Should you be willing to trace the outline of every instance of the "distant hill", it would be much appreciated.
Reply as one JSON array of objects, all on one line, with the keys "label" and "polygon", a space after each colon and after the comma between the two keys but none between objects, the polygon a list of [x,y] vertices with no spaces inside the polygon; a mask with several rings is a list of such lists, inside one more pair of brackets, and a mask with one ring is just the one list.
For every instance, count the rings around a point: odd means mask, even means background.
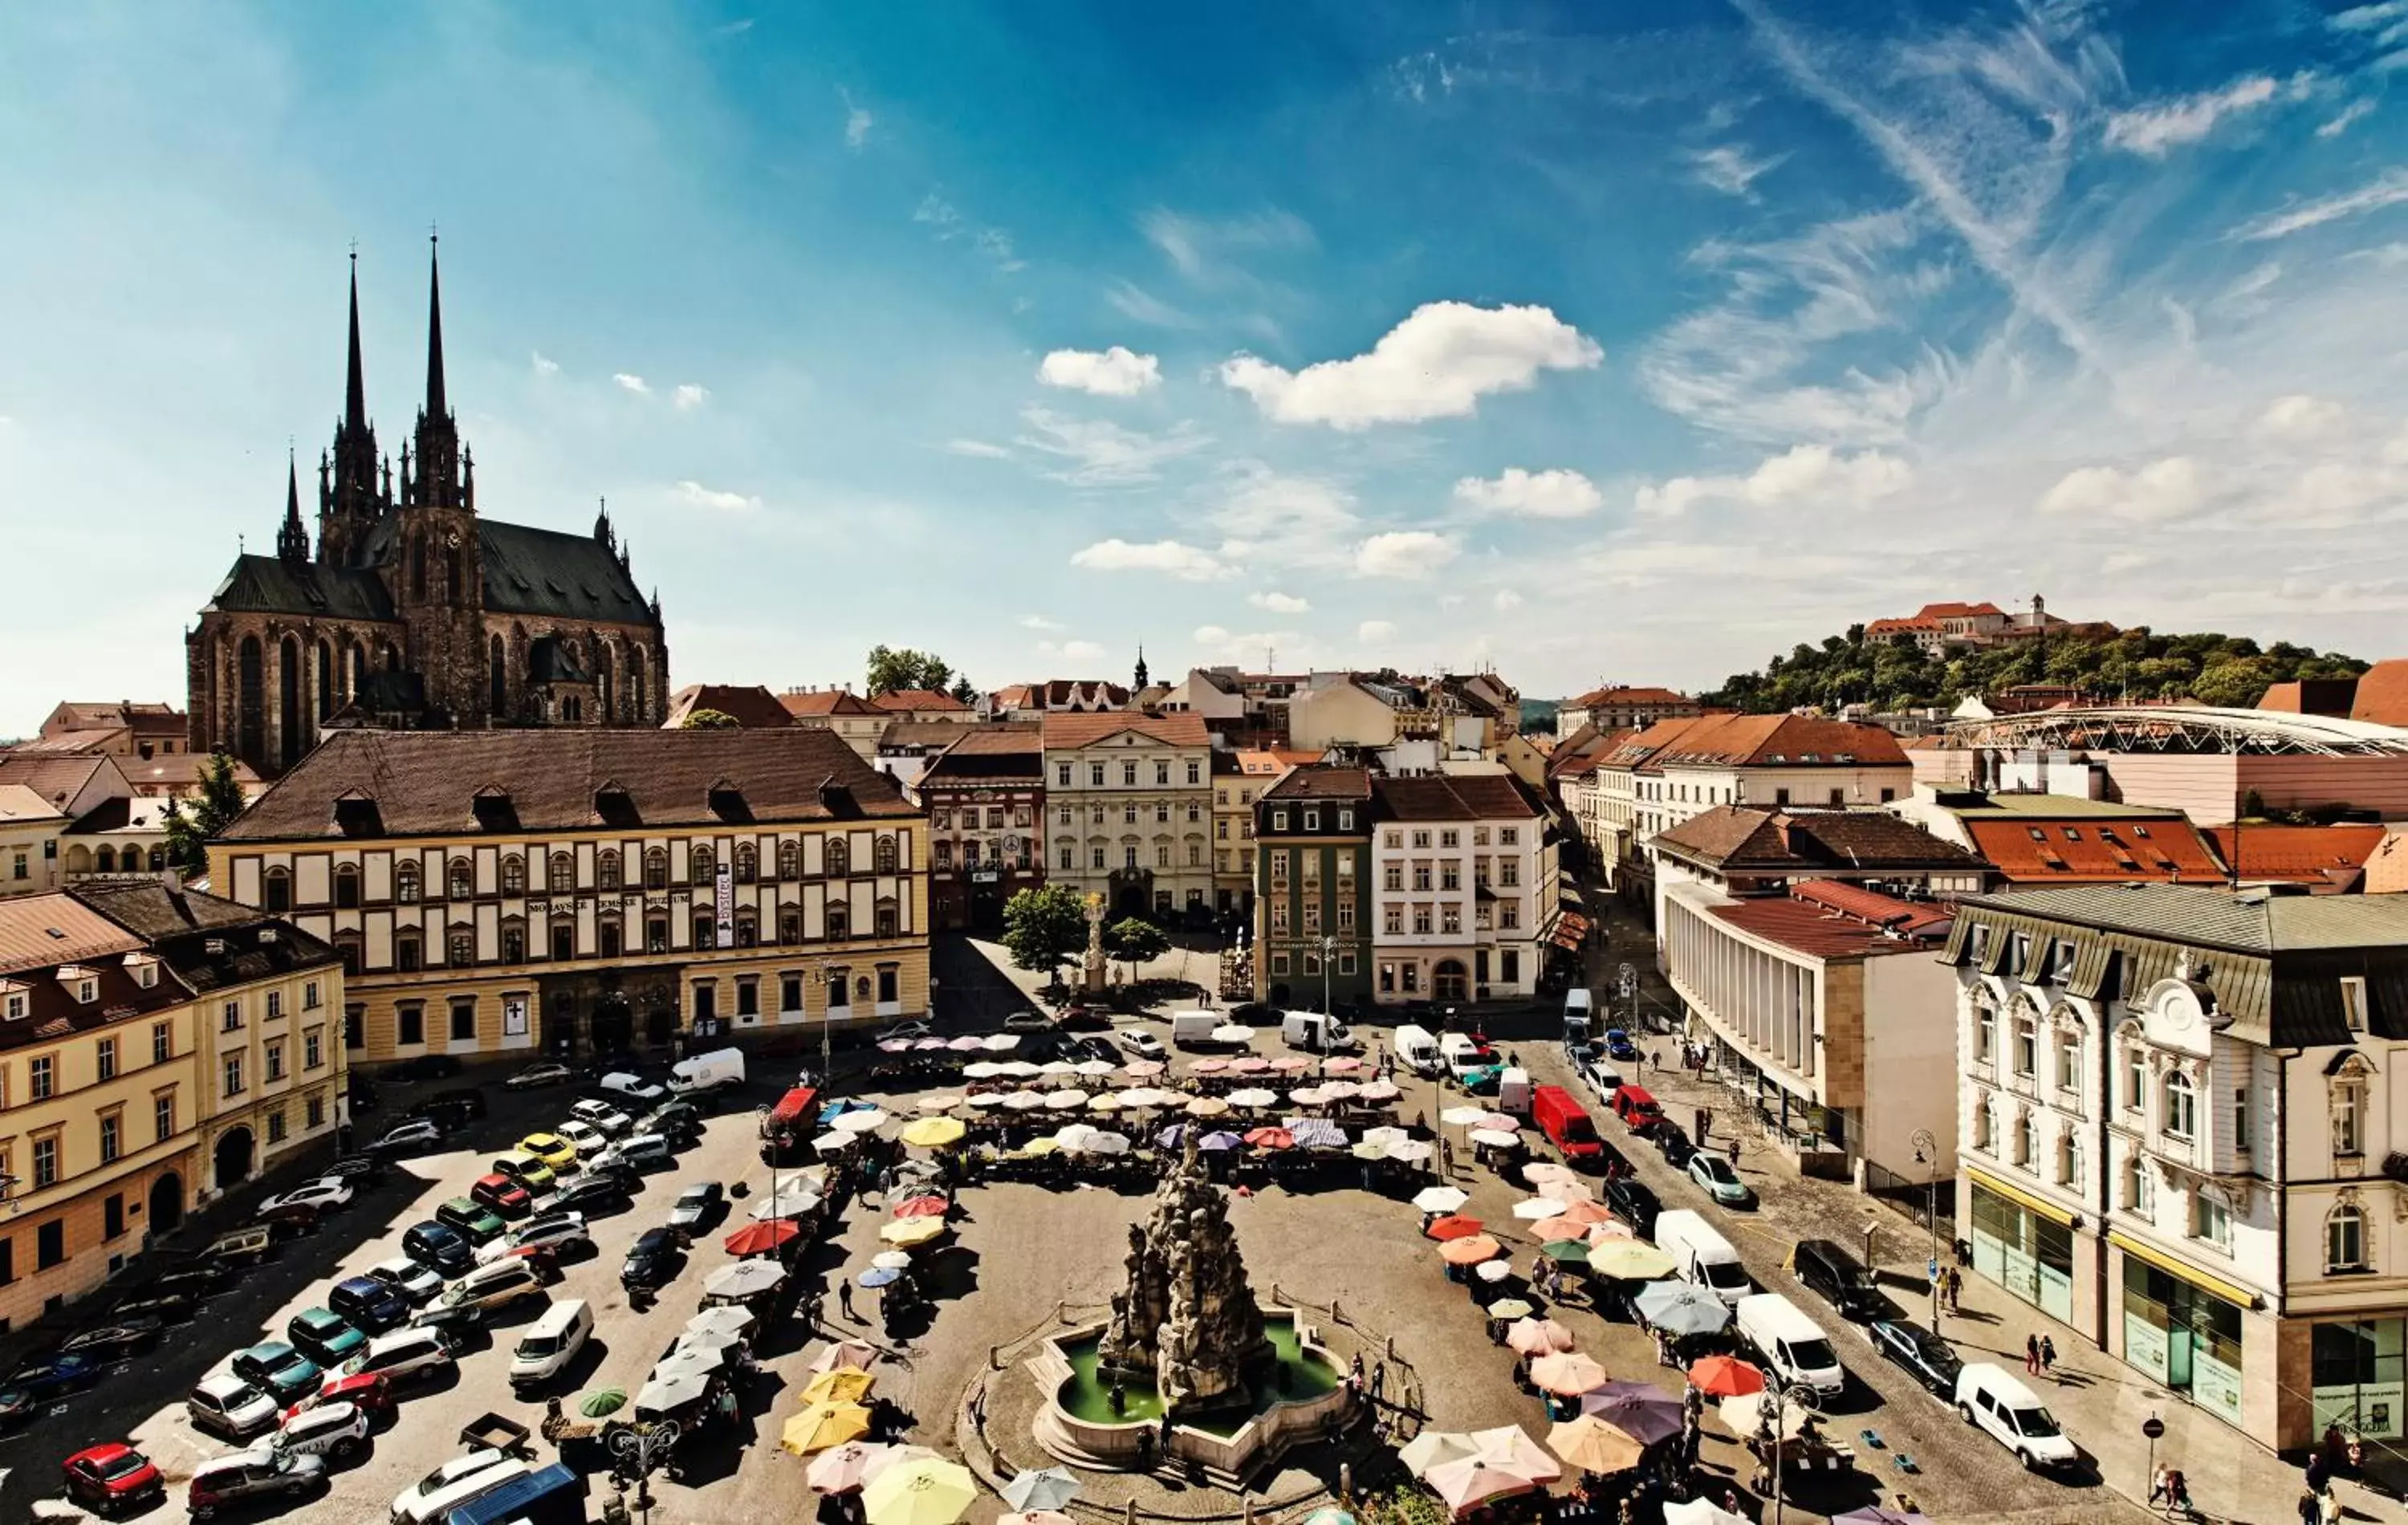
[{"label": "distant hill", "polygon": [[2305,678],[2344,678],[2364,671],[2366,661],[2281,641],[2263,647],[2251,639],[2215,634],[2163,635],[2137,630],[2100,640],[2061,636],[1967,650],[1943,659],[1928,658],[1915,645],[1867,640],[1861,625],[1813,645],[1801,643],[1757,672],[1735,673],[1716,690],[1700,696],[1702,703],[1756,712],[1778,712],[1811,705],[1832,711],[1859,702],[1884,712],[1930,706],[1952,708],[1965,698],[2036,682],[2068,684],[2109,700],[2192,698],[2214,706],[2251,706],[2270,683]]},{"label": "distant hill", "polygon": [[1520,702],[1520,727],[1525,732],[1553,732],[1556,725],[1556,718],[1563,701],[1524,698]]}]

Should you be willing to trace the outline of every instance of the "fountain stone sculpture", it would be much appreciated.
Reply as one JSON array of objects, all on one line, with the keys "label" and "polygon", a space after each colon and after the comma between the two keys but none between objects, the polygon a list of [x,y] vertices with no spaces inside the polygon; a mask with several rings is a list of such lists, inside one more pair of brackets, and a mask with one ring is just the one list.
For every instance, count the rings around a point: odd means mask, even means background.
[{"label": "fountain stone sculpture", "polygon": [[1097,1352],[1101,1367],[1147,1374],[1171,1414],[1180,1415],[1249,1400],[1248,1372],[1272,1354],[1264,1317],[1247,1279],[1243,1259],[1220,1190],[1209,1181],[1192,1139],[1160,1186],[1145,1225],[1131,1225],[1126,1290],[1114,1300],[1114,1316]]}]

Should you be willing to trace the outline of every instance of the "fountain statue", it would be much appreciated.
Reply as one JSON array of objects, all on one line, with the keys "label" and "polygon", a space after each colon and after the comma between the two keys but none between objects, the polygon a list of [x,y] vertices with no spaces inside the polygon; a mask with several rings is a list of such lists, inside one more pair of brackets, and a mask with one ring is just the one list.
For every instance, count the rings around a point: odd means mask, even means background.
[{"label": "fountain statue", "polygon": [[1113,1316],[1097,1351],[1100,1366],[1149,1374],[1166,1407],[1175,1415],[1248,1400],[1247,1370],[1272,1353],[1263,1315],[1253,1294],[1223,1196],[1206,1175],[1192,1138],[1158,1189],[1146,1224],[1130,1228],[1126,1290],[1113,1300]]},{"label": "fountain statue", "polygon": [[1088,926],[1088,942],[1083,957],[1082,972],[1083,989],[1091,995],[1103,993],[1107,984],[1108,961],[1103,943],[1103,922],[1106,901],[1102,894],[1091,892],[1084,900],[1084,912]]}]

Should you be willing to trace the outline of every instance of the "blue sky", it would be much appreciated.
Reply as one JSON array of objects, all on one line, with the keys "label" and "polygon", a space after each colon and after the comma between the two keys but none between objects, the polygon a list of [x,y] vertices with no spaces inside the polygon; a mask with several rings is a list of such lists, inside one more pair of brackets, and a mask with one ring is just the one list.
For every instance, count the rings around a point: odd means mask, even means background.
[{"label": "blue sky", "polygon": [[2047,598],[2059,613],[2392,655],[2408,587],[2408,3],[1954,7],[1733,0],[1721,4],[1083,6],[33,7],[0,11],[1,510],[12,538],[0,730],[30,728],[53,698],[182,696],[181,630],[236,547],[272,542],[288,439],[312,460],[341,402],[344,252],[359,241],[371,410],[396,452],[423,383],[427,224],[442,225],[451,389],[492,516],[582,529],[605,495],[666,607],[678,681],[854,682],[872,642],[933,646],[982,683],[1125,672],[1140,641],[1157,672],[1211,661],[1498,668],[1533,696],[1614,680],[1704,684],[1799,640],[1932,598]]}]

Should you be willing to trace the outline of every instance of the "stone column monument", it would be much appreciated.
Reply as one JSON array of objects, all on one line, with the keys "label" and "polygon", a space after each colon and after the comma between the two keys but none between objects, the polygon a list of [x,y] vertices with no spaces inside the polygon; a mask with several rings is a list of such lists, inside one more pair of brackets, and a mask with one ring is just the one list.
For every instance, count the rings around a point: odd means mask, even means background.
[{"label": "stone column monument", "polygon": [[1222,1193],[1207,1178],[1192,1138],[1157,1192],[1146,1224],[1131,1226],[1127,1289],[1113,1301],[1114,1316],[1098,1349],[1099,1363],[1106,1368],[1150,1374],[1166,1407],[1175,1416],[1247,1399],[1246,1370],[1269,1355],[1263,1316],[1253,1294]]},{"label": "stone column monument", "polygon": [[1082,975],[1083,989],[1091,995],[1101,994],[1107,986],[1108,961],[1103,945],[1103,922],[1106,904],[1105,898],[1099,893],[1090,893],[1083,903],[1088,928],[1088,944],[1083,956]]}]

